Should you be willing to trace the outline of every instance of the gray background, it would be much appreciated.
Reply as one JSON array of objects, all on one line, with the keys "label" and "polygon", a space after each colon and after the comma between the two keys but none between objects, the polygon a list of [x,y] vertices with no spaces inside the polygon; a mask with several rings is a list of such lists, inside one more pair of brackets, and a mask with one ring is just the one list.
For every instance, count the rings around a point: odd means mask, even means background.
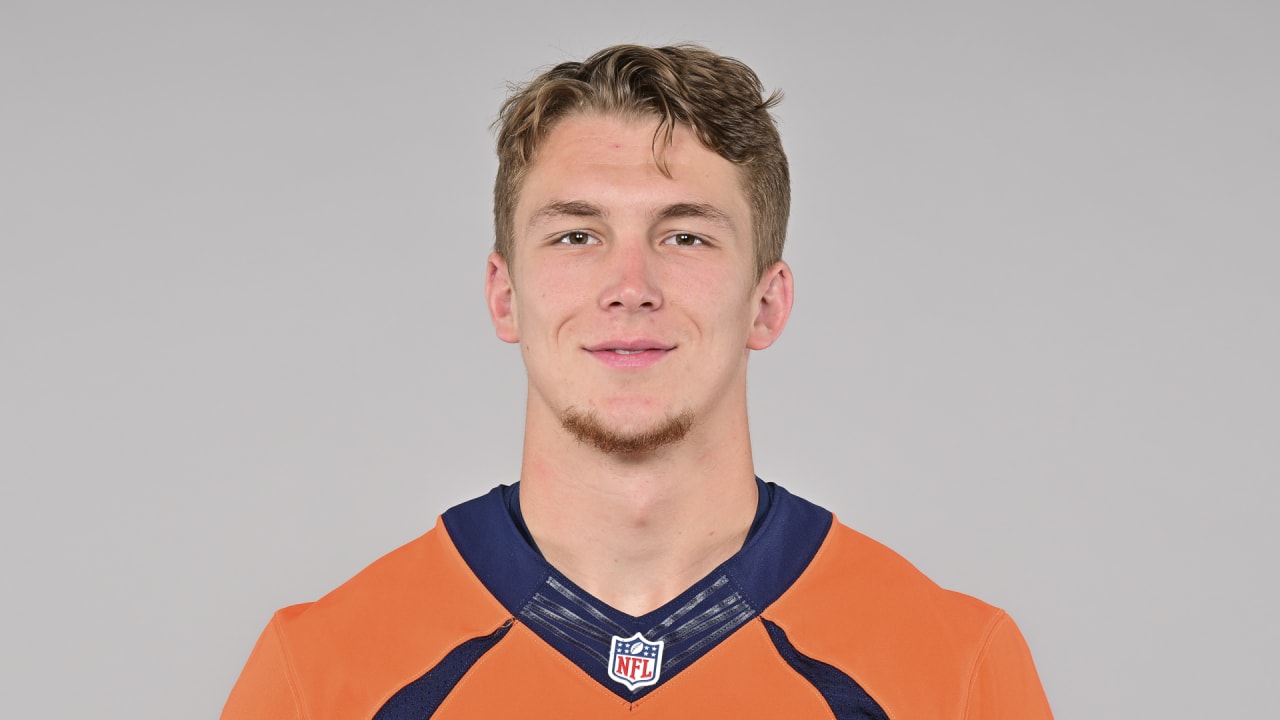
[{"label": "gray background", "polygon": [[795,201],[787,255],[797,275],[797,310],[780,344],[752,359],[753,428],[760,474],[834,509],[843,520],[896,548],[939,582],[1006,607],[1025,629],[1059,718],[1265,716],[1276,706],[1277,564],[1280,178],[1277,7],[1273,2],[887,3],[492,3],[173,2],[48,3],[0,1],[0,545],[3,549],[1,712],[6,717],[214,718],[258,633],[276,607],[316,598],[386,551],[428,529],[439,511],[518,474],[523,383],[517,350],[492,338],[480,290],[490,232],[491,122],[507,82],[611,43],[695,40],[745,60],[788,96],[778,112],[793,167]]}]

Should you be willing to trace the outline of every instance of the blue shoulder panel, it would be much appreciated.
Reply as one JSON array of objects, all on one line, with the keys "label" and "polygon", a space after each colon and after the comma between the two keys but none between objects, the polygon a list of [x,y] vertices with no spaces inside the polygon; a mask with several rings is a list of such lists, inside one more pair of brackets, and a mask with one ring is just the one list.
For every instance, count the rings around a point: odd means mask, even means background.
[{"label": "blue shoulder panel", "polygon": [[776,624],[766,619],[761,619],[781,657],[799,674],[817,689],[832,710],[835,720],[889,720],[888,716],[878,703],[854,680],[836,667],[802,654],[792,645],[784,631]]},{"label": "blue shoulder panel", "polygon": [[432,669],[397,692],[376,713],[373,720],[423,720],[431,717],[468,670],[490,649],[500,641],[511,627],[511,620],[487,636],[471,639],[454,648]]}]

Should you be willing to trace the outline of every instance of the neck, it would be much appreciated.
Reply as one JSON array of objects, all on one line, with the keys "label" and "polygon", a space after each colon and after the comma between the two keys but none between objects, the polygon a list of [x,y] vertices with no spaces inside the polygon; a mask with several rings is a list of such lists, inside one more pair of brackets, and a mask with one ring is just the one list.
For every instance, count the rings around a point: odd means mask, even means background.
[{"label": "neck", "polygon": [[707,424],[699,424],[680,443],[643,455],[606,455],[579,442],[557,426],[528,417],[519,502],[529,531],[548,562],[581,587],[618,610],[638,616],[658,608],[698,581],[742,548],[758,503],[745,412],[728,428],[719,422],[713,438]]}]

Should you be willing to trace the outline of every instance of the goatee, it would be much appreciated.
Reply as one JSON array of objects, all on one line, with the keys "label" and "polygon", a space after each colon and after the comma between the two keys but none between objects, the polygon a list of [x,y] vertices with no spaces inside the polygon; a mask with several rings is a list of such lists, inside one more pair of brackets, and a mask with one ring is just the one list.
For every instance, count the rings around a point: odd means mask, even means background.
[{"label": "goatee", "polygon": [[694,424],[694,414],[687,410],[669,416],[651,428],[633,433],[621,433],[605,426],[594,411],[583,412],[571,407],[560,416],[562,427],[581,442],[588,444],[606,454],[638,454],[652,452],[665,446],[679,442],[685,437]]}]

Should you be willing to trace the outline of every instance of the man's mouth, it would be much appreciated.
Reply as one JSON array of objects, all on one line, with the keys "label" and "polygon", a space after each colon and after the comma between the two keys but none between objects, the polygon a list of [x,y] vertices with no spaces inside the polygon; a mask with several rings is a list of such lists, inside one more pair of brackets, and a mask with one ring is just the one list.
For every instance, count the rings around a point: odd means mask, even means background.
[{"label": "man's mouth", "polygon": [[584,349],[590,352],[608,352],[627,355],[653,351],[663,352],[675,349],[673,344],[657,340],[649,339],[619,340],[615,339],[600,342],[585,346]]},{"label": "man's mouth", "polygon": [[649,339],[637,339],[628,341],[612,340],[599,343],[585,348],[589,353],[608,366],[620,369],[642,369],[654,365],[675,349],[674,345]]}]

